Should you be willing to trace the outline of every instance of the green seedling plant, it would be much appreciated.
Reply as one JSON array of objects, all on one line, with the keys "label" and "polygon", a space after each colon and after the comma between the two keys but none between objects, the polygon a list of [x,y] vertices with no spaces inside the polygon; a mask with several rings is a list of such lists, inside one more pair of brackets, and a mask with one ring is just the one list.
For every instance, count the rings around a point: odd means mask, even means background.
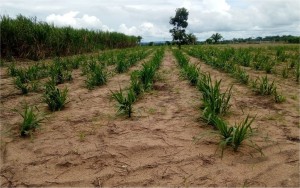
[{"label": "green seedling plant", "polygon": [[[23,112],[20,112],[15,109],[15,111],[21,115],[23,119],[23,120],[19,127],[20,136],[24,137],[29,136],[31,135],[33,131],[40,127],[40,123],[42,122],[43,118],[38,112],[38,108],[29,106],[26,104],[24,107],[24,108]],[[36,109],[36,111],[33,110]]]},{"label": "green seedling plant", "polygon": [[15,85],[16,88],[21,90],[21,93],[24,94],[28,94],[29,90],[29,86],[28,83],[24,83],[22,82],[22,78],[21,78],[18,76],[17,76],[14,81]]},{"label": "green seedling plant", "polygon": [[281,72],[282,77],[284,78],[288,78],[288,74],[289,70],[288,67],[284,67]]},{"label": "green seedling plant", "polygon": [[238,124],[237,124],[233,127],[231,139],[231,145],[233,148],[235,152],[239,150],[238,149],[241,145],[244,140],[248,139],[253,135],[253,131],[252,130],[251,125],[253,122],[255,118],[249,119],[249,116],[247,116],[247,118],[242,122]]},{"label": "green seedling plant", "polygon": [[17,76],[18,69],[16,67],[15,63],[11,63],[8,67],[7,71],[8,70],[7,74],[8,72],[8,76],[9,75],[13,77]]},{"label": "green seedling plant", "polygon": [[68,94],[68,90],[69,89],[65,88],[62,90],[58,88],[56,88],[54,83],[50,81],[50,82],[46,84],[45,91],[43,98],[44,102],[48,104],[48,106],[51,111],[55,111],[62,110],[65,106],[67,103]]},{"label": "green seedling plant", "polygon": [[264,64],[264,69],[267,74],[273,73],[272,72],[274,66],[274,63],[270,62]]},{"label": "green seedling plant", "polygon": [[143,85],[145,91],[146,90],[150,90],[152,87],[154,80],[155,73],[156,69],[155,71],[155,66],[153,64],[147,63],[142,65],[143,67],[139,72],[139,78],[141,81]]},{"label": "green seedling plant", "polygon": [[263,95],[270,95],[274,94],[274,93],[276,90],[276,86],[274,82],[274,81],[270,83],[269,84],[268,77],[266,76],[262,77],[261,77],[254,81],[253,85],[254,89],[258,94]]},{"label": "green seedling plant", "polygon": [[134,92],[137,97],[141,95],[144,91],[143,86],[141,82],[138,78],[133,78],[131,79],[131,83],[130,87],[133,92]]},{"label": "green seedling plant", "polygon": [[286,61],[287,57],[285,52],[283,48],[281,47],[279,47],[276,52],[276,56],[277,60],[282,62]]},{"label": "green seedling plant", "polygon": [[245,141],[249,140],[249,144],[245,144],[257,150],[262,154],[261,148],[254,143],[252,142],[251,137],[254,135],[251,126],[255,118],[250,119],[248,114],[245,120],[240,123],[236,124],[233,126],[229,126],[227,122],[216,116],[212,119],[212,122],[215,126],[216,130],[210,131],[203,133],[196,137],[194,137],[194,140],[197,141],[201,139],[205,136],[211,136],[215,137],[216,136],[220,139],[219,144],[219,145],[216,151],[220,148],[221,148],[221,157],[223,157],[223,153],[227,146],[228,147],[232,147],[235,152],[239,151],[238,150],[242,145]]},{"label": "green seedling plant", "polygon": [[86,85],[89,90],[94,89],[95,86],[100,86],[106,84],[108,75],[105,69],[102,65],[99,64],[95,64],[87,75]]},{"label": "green seedling plant", "polygon": [[4,67],[5,63],[4,62],[1,58],[0,60],[0,67]]},{"label": "green seedling plant", "polygon": [[279,94],[275,89],[274,94],[274,98],[276,103],[281,103],[285,101],[287,99],[281,94]]},{"label": "green seedling plant", "polygon": [[183,70],[184,74],[187,78],[192,86],[193,86],[197,85],[199,77],[199,69],[194,65],[188,65],[186,66],[185,66]]},{"label": "green seedling plant", "polygon": [[297,62],[295,73],[296,81],[299,82],[300,78],[300,62]]},{"label": "green seedling plant", "polygon": [[136,100],[136,96],[133,90],[130,89],[127,93],[127,95],[123,93],[122,89],[120,89],[120,90],[116,92],[112,92],[112,98],[117,101],[118,105],[118,113],[123,114],[127,114],[129,118],[132,116],[133,111],[132,106],[133,104]]},{"label": "green seedling plant", "polygon": [[202,94],[203,108],[203,119],[207,121],[207,123],[213,125],[214,127],[213,120],[216,116],[217,116],[226,114],[231,106],[229,102],[230,102],[232,86],[229,88],[223,93],[222,94],[220,88],[221,80],[217,81],[213,84],[211,78],[212,77],[208,74],[202,74],[197,85],[199,90]]},{"label": "green seedling plant", "polygon": [[204,90],[203,95],[203,101],[205,108],[208,108],[217,114],[226,114],[228,111],[231,105],[229,103],[231,96],[231,92],[232,86],[223,93],[221,93],[220,88],[221,79],[220,81],[216,81],[214,85],[210,84],[208,89]]},{"label": "green seedling plant", "polygon": [[40,83],[37,79],[37,81],[31,81],[30,84],[30,90],[34,92],[36,92],[40,91]]},{"label": "green seedling plant", "polygon": [[116,66],[116,70],[118,73],[122,73],[127,71],[129,69],[129,65],[128,62],[125,61],[125,59],[121,59],[117,61]]},{"label": "green seedling plant", "polygon": [[237,68],[236,68],[234,73],[233,74],[234,77],[237,78],[240,83],[247,85],[249,82],[249,76],[246,71],[242,69],[239,67]]},{"label": "green seedling plant", "polygon": [[51,79],[56,85],[64,83],[66,81],[70,81],[72,80],[72,76],[71,72],[67,70],[67,67],[60,63],[63,61],[59,60],[55,60],[50,68],[49,72]]}]

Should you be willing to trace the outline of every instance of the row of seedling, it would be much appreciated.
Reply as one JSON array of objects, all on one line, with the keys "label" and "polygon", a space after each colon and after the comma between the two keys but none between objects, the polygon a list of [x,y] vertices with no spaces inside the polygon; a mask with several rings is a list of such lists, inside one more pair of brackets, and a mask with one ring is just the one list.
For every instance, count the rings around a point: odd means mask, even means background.
[{"label": "row of seedling", "polygon": [[[249,139],[253,134],[251,125],[255,118],[250,119],[249,116],[242,122],[231,127],[222,117],[228,113],[230,106],[231,92],[232,86],[225,91],[226,92],[221,92],[220,86],[221,84],[221,80],[217,81],[213,83],[209,74],[201,73],[199,68],[194,67],[193,71],[197,71],[199,76],[197,80],[196,85],[198,89],[202,94],[202,114],[202,118],[209,124],[213,126],[213,130],[208,132],[209,134],[205,133],[194,138],[197,140],[202,139],[204,135],[216,136],[220,138],[219,145],[221,147],[222,153],[226,147],[231,146],[234,151],[238,151],[238,149],[245,140],[249,140],[251,144],[253,142]],[[179,51],[175,50],[173,52],[181,68],[186,72],[185,68],[189,62],[187,58]],[[258,149],[260,149],[254,144],[251,145]]]},{"label": "row of seedling", "polygon": [[[104,85],[107,81],[109,73],[108,73],[107,69],[106,64],[102,62],[98,62],[96,58],[90,58],[92,59],[88,60],[83,68],[83,72],[87,77],[86,81],[86,85],[88,89],[93,89],[97,86],[99,86]],[[148,53],[141,51],[137,51],[139,52],[129,53],[122,53],[122,52],[117,54],[116,65],[116,70],[119,74],[126,71],[132,66],[142,59],[144,59],[148,54]],[[112,57],[114,57],[113,54]]]},{"label": "row of seedling", "polygon": [[14,77],[14,79],[15,87],[20,90],[21,90],[22,94],[26,94],[31,91],[36,92],[40,90],[40,85],[41,85],[39,80],[50,76],[51,80],[56,83],[56,85],[63,83],[68,80],[68,81],[72,80],[72,76],[70,71],[64,67],[60,60],[56,59],[52,64],[48,65],[44,64],[44,63],[32,65],[27,68],[16,68],[14,64],[10,65],[8,69],[9,76],[10,75]]},{"label": "row of seedling", "polygon": [[[197,51],[197,53],[199,58],[205,61],[215,60],[217,59],[222,62],[228,62],[231,64],[241,65],[245,67],[251,67],[256,70],[260,70],[264,71],[268,74],[272,73],[282,75],[283,79],[289,77],[289,73],[292,73],[298,83],[299,81],[299,70],[296,65],[299,64],[299,51],[295,50],[296,49],[292,47],[282,46],[271,48],[272,51],[270,52],[263,48],[252,48],[254,47],[236,49],[227,47],[223,49],[215,48],[210,47],[210,48],[201,47],[196,50],[194,49],[189,49],[189,51]],[[283,68],[280,68],[280,66],[275,66],[281,62],[285,62],[286,65],[283,65]],[[218,62],[213,63],[216,67],[218,64]]]},{"label": "row of seedling", "polygon": [[[27,136],[31,136],[34,131],[38,128],[40,127],[40,123],[43,121],[44,117],[39,111],[39,109],[35,106],[28,106],[26,103],[24,107],[23,106],[23,111],[19,111],[15,110],[22,116],[23,121],[20,123],[19,128],[19,132],[20,136],[26,137]],[[43,101],[47,104],[50,111],[55,111],[62,110],[65,106],[65,105],[68,101],[68,90],[67,88],[61,89],[57,88],[54,82],[50,80],[50,81],[46,83],[44,93],[42,97]]]},{"label": "row of seedling", "polygon": [[182,71],[181,71],[183,76],[189,80],[190,84],[193,86],[197,85],[199,77],[199,68],[194,65],[190,64],[189,62],[183,54],[178,50],[173,50],[173,53],[177,60],[179,65],[180,66]]},{"label": "row of seedling", "polygon": [[134,65],[139,61],[143,59],[148,55],[147,51],[141,50],[136,52],[128,54],[129,55],[123,54],[119,54],[121,55],[116,58],[116,72],[118,73],[122,73],[128,71],[129,68]]},{"label": "row of seedling", "polygon": [[[216,58],[208,56],[202,53],[207,49],[202,50],[198,48],[198,50],[190,49],[187,53],[192,56],[197,57],[202,57],[204,61],[204,63],[205,63],[215,68],[223,71],[230,74],[230,75],[241,83],[245,85],[250,85],[257,94],[262,95],[273,95],[275,100],[275,102],[280,103],[284,101],[285,101],[285,97],[277,92],[276,87],[274,81],[271,83],[268,82],[267,76],[258,78],[259,79],[254,80],[250,79],[249,75],[245,70],[245,69],[236,64],[231,61],[226,61],[226,59],[230,59],[230,55],[228,55],[223,54],[221,59]],[[269,89],[270,87],[272,91],[267,91],[269,92],[264,91],[264,88]],[[223,50],[228,52],[227,54],[233,53],[229,51],[231,50]],[[214,54],[216,54],[219,52],[215,49]],[[202,55],[198,55],[198,53],[200,54]]]},{"label": "row of seedling", "polygon": [[129,89],[125,92],[120,87],[120,90],[116,92],[112,92],[112,98],[117,101],[118,105],[118,112],[122,114],[126,114],[128,117],[132,117],[133,110],[132,106],[142,94],[146,91],[147,91],[151,90],[154,82],[156,70],[158,69],[161,63],[163,57],[164,51],[163,47],[162,49],[157,50],[154,54],[153,58],[148,62],[143,64],[141,70],[133,71],[131,74],[131,78],[130,85]]},{"label": "row of seedling", "polygon": [[[95,61],[89,61],[86,56],[80,56],[76,58],[66,58],[62,59],[58,58],[54,60],[52,64],[48,65],[42,64],[38,64],[28,68],[29,69],[22,68],[22,69],[11,66],[9,69],[11,75],[17,77],[16,80],[22,79],[22,84],[26,83],[31,80],[38,79],[50,76],[49,81],[45,85],[44,92],[42,97],[43,101],[47,104],[50,111],[55,111],[62,110],[68,102],[68,90],[66,87],[62,89],[58,88],[56,85],[63,83],[67,80],[72,79],[70,72],[70,70],[80,67],[79,66],[81,63],[78,62],[87,62],[88,71],[88,78],[86,82],[88,88],[91,88],[97,85],[101,85],[105,83],[107,79],[107,75],[105,70],[105,66]],[[26,104],[22,112],[18,111],[18,113],[22,116],[23,120],[19,127],[19,132],[21,136],[30,136],[40,125],[44,118],[39,112],[37,107],[29,106]],[[133,99],[132,91],[128,96],[129,103],[132,103]],[[135,88],[135,99],[138,93],[132,82],[132,88]],[[154,59],[160,54],[157,52]],[[41,76],[36,74],[45,73]],[[141,53],[138,58],[142,57]],[[41,69],[40,66],[44,66]]]},{"label": "row of seedling", "polygon": [[[121,61],[128,62],[125,64],[134,64],[133,60],[134,61],[138,61],[143,59],[152,51],[144,48],[130,48],[128,49],[118,50],[114,50],[106,51],[101,53],[96,56],[93,56],[93,57],[98,59],[101,63],[103,63],[108,66],[113,65],[119,66],[122,67],[122,65],[118,65]],[[121,68],[116,68],[116,71],[120,73],[126,71],[126,67],[125,69]]]}]

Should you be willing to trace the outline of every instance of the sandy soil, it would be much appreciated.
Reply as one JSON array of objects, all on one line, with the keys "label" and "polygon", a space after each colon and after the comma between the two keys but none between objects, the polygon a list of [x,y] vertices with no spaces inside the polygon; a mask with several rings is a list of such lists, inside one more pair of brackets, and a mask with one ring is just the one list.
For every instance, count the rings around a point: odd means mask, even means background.
[{"label": "sandy soil", "polygon": [[[204,139],[197,143],[193,143],[193,137],[212,129],[199,119],[200,115],[201,96],[199,91],[180,76],[180,71],[171,52],[167,50],[160,68],[153,91],[145,93],[143,97],[134,104],[134,116],[130,119],[116,115],[116,104],[111,98],[111,91],[129,86],[130,72],[141,67],[142,61],[127,73],[114,75],[105,86],[89,91],[84,87],[84,77],[80,76],[81,70],[73,71],[74,80],[59,87],[68,86],[70,93],[70,102],[64,110],[53,113],[49,112],[40,130],[35,133],[33,138],[26,139],[18,137],[17,128],[21,117],[10,109],[20,107],[20,102],[25,101],[37,105],[42,112],[47,112],[46,105],[40,101],[41,93],[31,93],[27,96],[22,96],[13,88],[12,79],[5,76],[5,69],[1,69],[1,94],[9,92],[13,93],[1,99],[1,186],[121,186],[275,186],[279,187],[284,186],[295,187],[299,185],[299,121],[298,100],[288,99],[284,104],[275,104],[271,98],[257,96],[247,87],[239,84],[227,75],[211,68],[191,57],[191,63],[201,64],[201,71],[210,72],[216,80],[222,78],[222,89],[226,89],[230,85],[234,83],[231,113],[225,117],[231,123],[237,122],[249,115],[257,116],[253,126],[257,128],[259,133],[254,139],[258,145],[262,147],[265,156],[260,155],[257,151],[248,147],[243,148],[238,152],[234,152],[229,148],[225,151],[222,159],[216,150],[218,140]],[[288,86],[286,90],[282,84],[284,93],[298,96],[299,86],[295,85],[295,90]]]}]

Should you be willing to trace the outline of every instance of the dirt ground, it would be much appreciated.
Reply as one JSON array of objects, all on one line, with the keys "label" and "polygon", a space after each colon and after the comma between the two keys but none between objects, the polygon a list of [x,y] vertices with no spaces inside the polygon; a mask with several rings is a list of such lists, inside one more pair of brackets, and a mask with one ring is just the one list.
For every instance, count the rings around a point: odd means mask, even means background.
[{"label": "dirt ground", "polygon": [[[287,101],[281,104],[276,104],[271,97],[256,96],[249,87],[240,84],[227,74],[211,68],[195,58],[191,58],[191,63],[198,64],[202,72],[209,72],[216,79],[222,79],[222,90],[233,84],[233,97],[231,101],[232,106],[230,112],[225,119],[231,123],[239,122],[248,115],[256,117],[253,127],[258,129],[258,133],[253,139],[263,150],[263,156],[253,148],[245,147],[238,152],[233,152],[231,148],[226,149],[222,158],[218,149],[218,140],[206,138],[194,143],[193,137],[212,129],[200,120],[201,93],[181,76],[180,70],[174,57],[168,48],[165,53],[153,91],[146,93],[134,105],[134,113],[131,119],[116,115],[116,103],[111,98],[111,92],[129,86],[130,74],[133,70],[139,69],[144,61],[132,68],[127,73],[117,74],[110,78],[107,84],[91,91],[87,90],[84,86],[85,77],[80,75],[80,70],[73,70],[73,81],[59,86],[67,86],[69,90],[69,102],[66,108],[61,111],[50,113],[45,103],[41,102],[42,93],[31,93],[26,96],[20,95],[13,85],[12,79],[6,75],[6,68],[1,68],[1,187],[20,186],[83,186],[87,187],[100,186],[185,186],[214,187],[218,186],[293,187],[299,187],[299,85],[277,79],[281,92],[287,97]],[[35,132],[33,138],[19,138],[17,131],[21,117],[11,109],[20,108],[23,101],[37,105],[42,112],[48,112],[40,130]],[[249,74],[255,76],[256,72],[249,70]]]}]

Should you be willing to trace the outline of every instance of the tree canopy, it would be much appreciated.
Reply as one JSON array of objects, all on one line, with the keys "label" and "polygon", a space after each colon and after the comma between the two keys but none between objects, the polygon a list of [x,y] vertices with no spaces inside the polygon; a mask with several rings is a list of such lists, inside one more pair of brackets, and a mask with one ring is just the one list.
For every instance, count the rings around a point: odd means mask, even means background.
[{"label": "tree canopy", "polygon": [[216,44],[223,38],[221,34],[217,33],[213,34],[210,38],[211,38],[213,43]]},{"label": "tree canopy", "polygon": [[186,8],[182,7],[184,8],[177,8],[176,11],[175,17],[171,17],[169,23],[174,26],[173,29],[170,30],[171,35],[172,33],[173,41],[176,42],[179,47],[185,42],[186,38],[185,29],[188,25],[188,21],[187,23],[189,13]]}]

